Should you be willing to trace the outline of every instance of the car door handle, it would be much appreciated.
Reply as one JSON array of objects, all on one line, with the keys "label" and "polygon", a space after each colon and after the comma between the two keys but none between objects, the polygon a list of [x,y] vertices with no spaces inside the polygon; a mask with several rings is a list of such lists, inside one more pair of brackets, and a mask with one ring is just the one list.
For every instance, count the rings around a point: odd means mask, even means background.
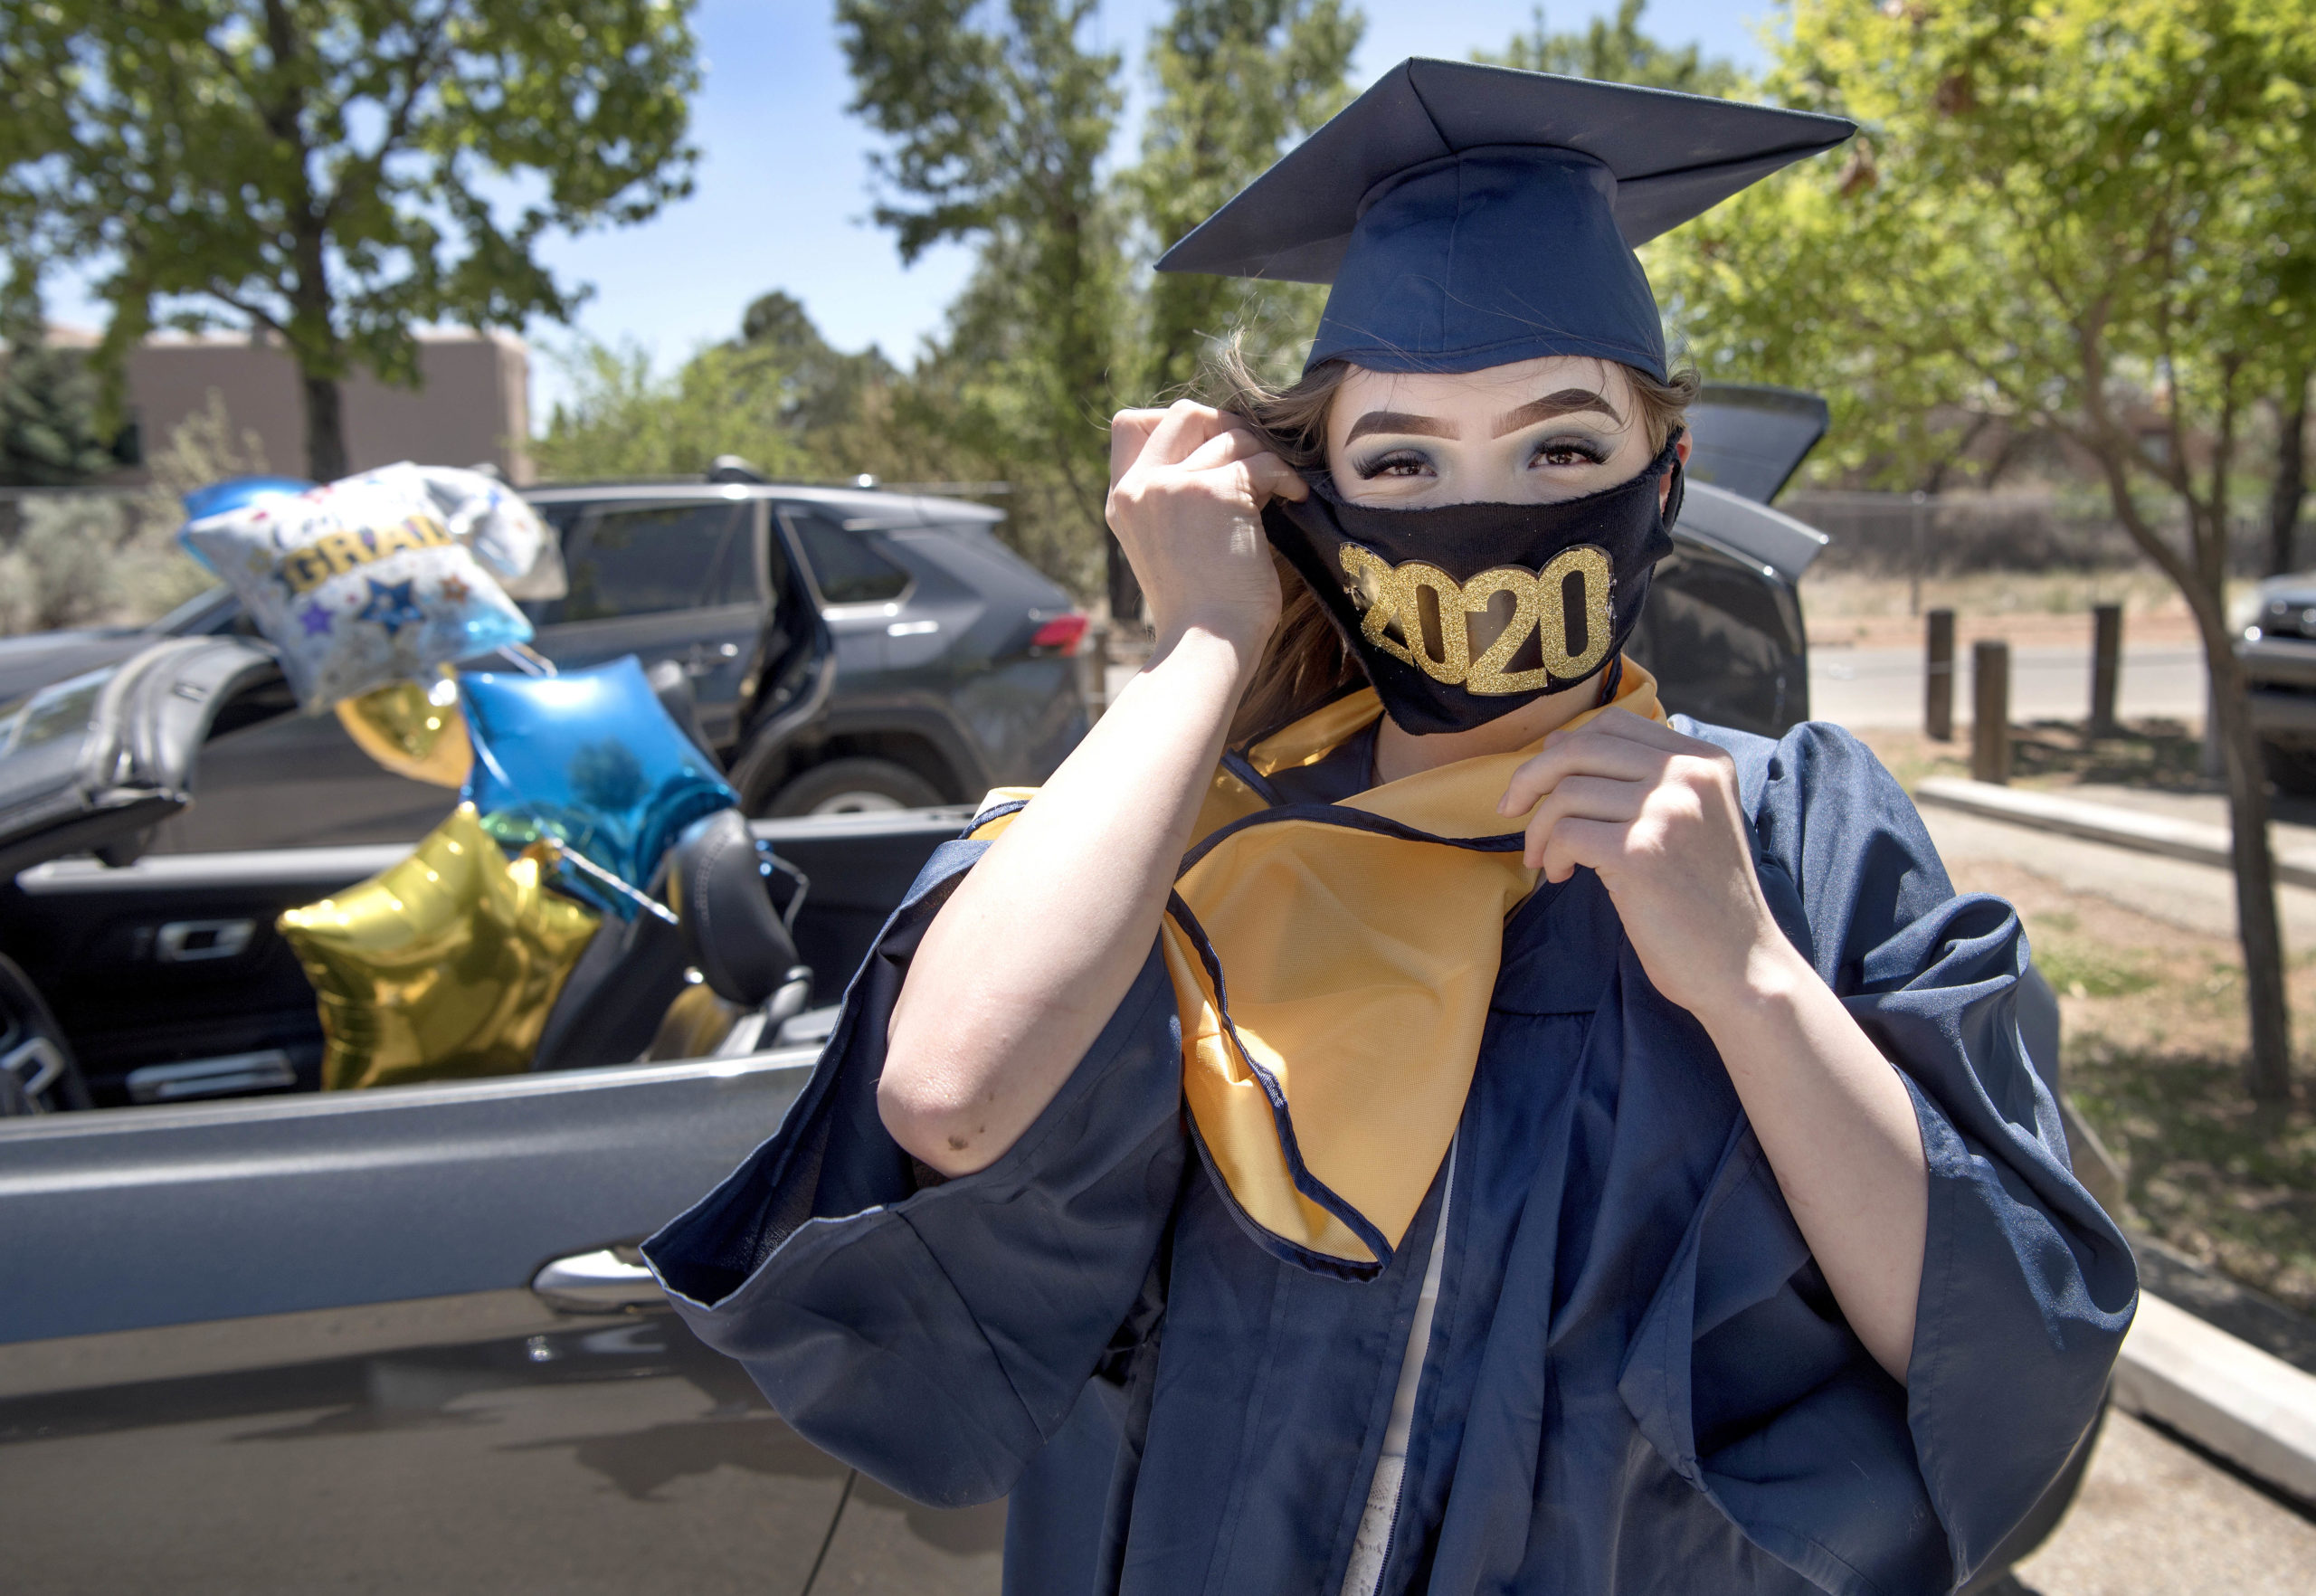
[{"label": "car door handle", "polygon": [[533,1292],[556,1308],[578,1312],[620,1312],[667,1306],[667,1297],[633,1246],[621,1245],[556,1258],[539,1268],[529,1283]]},{"label": "car door handle", "polygon": [[695,676],[705,675],[737,659],[741,651],[739,644],[728,641],[717,645],[696,643],[689,649],[685,667],[687,673]]},{"label": "car door handle", "polygon": [[255,923],[249,919],[171,921],[159,926],[153,940],[155,961],[168,964],[233,958],[247,950],[256,933]]}]

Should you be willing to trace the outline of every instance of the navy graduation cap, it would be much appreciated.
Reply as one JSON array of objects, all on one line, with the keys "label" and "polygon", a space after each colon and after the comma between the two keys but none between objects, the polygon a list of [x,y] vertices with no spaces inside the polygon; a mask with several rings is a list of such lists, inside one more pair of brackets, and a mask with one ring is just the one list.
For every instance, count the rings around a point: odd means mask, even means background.
[{"label": "navy graduation cap", "polygon": [[1469,371],[1544,355],[1588,355],[1620,361],[1663,379],[1669,375],[1661,319],[1635,248],[1791,162],[1839,145],[1856,130],[1844,119],[1626,85],[1418,57],[1402,62],[1165,253],[1156,270],[1334,284],[1305,369],[1335,358],[1381,371]]}]

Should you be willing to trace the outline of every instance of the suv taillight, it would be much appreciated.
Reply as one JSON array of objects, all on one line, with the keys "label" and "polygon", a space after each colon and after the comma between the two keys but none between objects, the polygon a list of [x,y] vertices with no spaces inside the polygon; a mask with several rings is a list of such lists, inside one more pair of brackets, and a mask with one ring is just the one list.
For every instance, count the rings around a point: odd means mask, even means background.
[{"label": "suv taillight", "polygon": [[1085,613],[1073,611],[1053,618],[1040,624],[1030,640],[1030,648],[1074,654],[1081,642],[1088,626],[1088,618]]}]

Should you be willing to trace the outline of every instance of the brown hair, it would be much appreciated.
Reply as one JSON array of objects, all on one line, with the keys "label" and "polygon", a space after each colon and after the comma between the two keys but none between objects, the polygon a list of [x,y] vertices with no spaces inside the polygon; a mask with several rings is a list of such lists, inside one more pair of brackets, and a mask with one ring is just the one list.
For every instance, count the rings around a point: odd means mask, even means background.
[{"label": "brown hair", "polygon": [[[1365,680],[1364,671],[1320,601],[1292,566],[1274,550],[1283,601],[1281,618],[1234,717],[1228,740],[1239,747],[1282,727]],[[1335,394],[1353,368],[1343,361],[1326,361],[1284,388],[1266,384],[1251,366],[1238,336],[1218,346],[1207,361],[1201,385],[1217,408],[1243,418],[1281,460],[1305,473],[1324,469],[1327,420]],[[1694,367],[1680,367],[1665,383],[1628,365],[1624,368],[1654,456],[1672,435],[1702,385]]]}]

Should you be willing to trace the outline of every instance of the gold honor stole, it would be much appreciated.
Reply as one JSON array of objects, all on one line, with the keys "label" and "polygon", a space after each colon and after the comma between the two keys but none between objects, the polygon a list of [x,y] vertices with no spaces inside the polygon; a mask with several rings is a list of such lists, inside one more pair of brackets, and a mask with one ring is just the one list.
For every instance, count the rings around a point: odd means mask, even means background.
[{"label": "gold honor stole", "polygon": [[[1186,1098],[1198,1146],[1240,1220],[1274,1255],[1318,1271],[1354,1279],[1379,1274],[1412,1221],[1453,1139],[1474,1072],[1501,958],[1504,921],[1533,891],[1538,873],[1522,863],[1523,835],[1495,811],[1514,769],[1540,750],[1542,742],[1511,753],[1475,757],[1381,785],[1335,804],[1277,806],[1224,764],[1205,798],[1160,936],[1180,1012]],[[1244,762],[1258,778],[1316,763],[1381,715],[1378,695],[1366,689],[1325,706],[1248,749]],[[1653,676],[1627,659],[1614,698],[1567,723],[1571,730],[1611,706],[1664,721]],[[1029,793],[1001,789],[970,836],[995,837]]]}]

